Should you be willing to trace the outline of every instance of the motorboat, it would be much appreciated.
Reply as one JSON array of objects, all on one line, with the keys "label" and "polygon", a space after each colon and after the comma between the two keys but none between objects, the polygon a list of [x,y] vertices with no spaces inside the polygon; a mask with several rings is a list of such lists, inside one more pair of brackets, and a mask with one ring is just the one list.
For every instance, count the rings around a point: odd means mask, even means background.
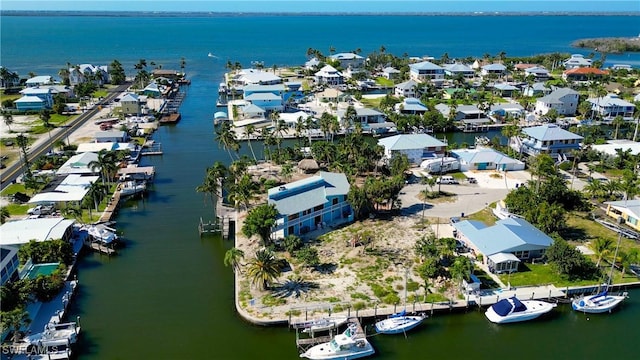
[{"label": "motorboat", "polygon": [[298,328],[303,328],[302,332],[309,333],[313,333],[317,332],[326,331],[338,328],[343,325],[347,323],[348,319],[347,317],[327,317],[302,323],[297,325]]},{"label": "motorboat", "polygon": [[144,182],[140,182],[132,180],[127,181],[123,182],[120,185],[121,196],[130,196],[138,194],[143,192],[146,191],[146,183]]},{"label": "motorboat", "polygon": [[392,315],[386,319],[379,321],[375,323],[375,328],[378,333],[385,334],[394,334],[403,333],[416,327],[422,323],[426,316],[422,315],[406,315],[405,311]]},{"label": "motorboat", "polygon": [[624,300],[628,297],[628,293],[625,292],[620,295],[610,295],[607,289],[595,295],[585,296],[577,298],[572,301],[572,308],[577,311],[588,313],[599,313],[610,312]]},{"label": "motorboat", "polygon": [[43,332],[27,336],[22,340],[29,345],[40,345],[49,346],[50,343],[54,342],[56,343],[62,341],[70,344],[74,344],[77,342],[77,338],[81,328],[74,322],[62,323],[60,324],[48,323],[45,327]]},{"label": "motorboat", "polygon": [[355,325],[351,324],[343,333],[337,335],[329,342],[316,345],[310,348],[299,356],[302,358],[307,358],[313,360],[341,359],[342,360],[361,358],[372,355],[376,352],[364,335],[358,335]]},{"label": "motorboat", "polygon": [[106,244],[110,244],[117,241],[118,237],[115,229],[109,227],[103,224],[96,224],[92,225],[88,225],[86,228],[89,235],[96,241]]},{"label": "motorboat", "polygon": [[556,304],[535,300],[519,300],[515,296],[510,298],[501,300],[491,306],[485,313],[485,315],[489,321],[500,324],[525,321],[534,319],[550,311],[558,305]]}]

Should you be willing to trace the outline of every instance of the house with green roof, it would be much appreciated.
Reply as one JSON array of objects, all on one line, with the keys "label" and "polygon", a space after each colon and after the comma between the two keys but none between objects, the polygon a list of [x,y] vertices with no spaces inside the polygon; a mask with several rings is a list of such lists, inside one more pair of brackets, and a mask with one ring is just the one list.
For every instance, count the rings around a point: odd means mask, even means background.
[{"label": "house with green roof", "polygon": [[402,154],[406,155],[411,163],[418,165],[425,159],[439,157],[443,156],[448,143],[446,143],[426,134],[401,134],[377,140],[379,145],[384,147],[384,155],[386,159],[390,159],[397,154]]},{"label": "house with green roof", "polygon": [[549,246],[553,243],[553,239],[525,220],[517,217],[508,217],[497,222],[491,227],[482,222],[473,220],[466,220],[454,223],[455,237],[466,244],[476,255],[482,254],[484,263],[488,266],[491,271],[496,273],[513,272],[517,271],[518,263],[542,257]]},{"label": "house with green roof", "polygon": [[351,207],[347,200],[350,185],[344,173],[319,172],[318,175],[286,184],[281,186],[268,189],[268,204],[274,204],[279,214],[275,225],[272,229],[272,238],[283,238],[289,235],[300,235],[325,227],[353,221],[354,215]]}]

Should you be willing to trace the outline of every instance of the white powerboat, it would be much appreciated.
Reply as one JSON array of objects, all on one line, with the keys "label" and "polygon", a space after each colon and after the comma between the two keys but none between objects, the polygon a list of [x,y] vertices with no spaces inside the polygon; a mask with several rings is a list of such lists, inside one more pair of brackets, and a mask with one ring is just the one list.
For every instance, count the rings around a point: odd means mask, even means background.
[{"label": "white powerboat", "polygon": [[396,314],[391,315],[389,318],[379,321],[375,323],[375,328],[378,333],[387,334],[394,334],[403,333],[416,327],[427,317],[423,315],[418,315],[414,316],[408,315],[403,310],[403,312]]},{"label": "white powerboat", "polygon": [[327,317],[302,323],[297,325],[298,328],[303,328],[302,332],[308,333],[312,333],[331,330],[339,327],[347,323],[348,319],[347,317]]},{"label": "white powerboat", "polygon": [[29,345],[42,345],[47,346],[51,343],[66,342],[70,344],[75,344],[81,328],[74,322],[58,324],[48,323],[45,327],[43,332],[27,336],[22,340]]},{"label": "white powerboat", "polygon": [[624,300],[628,297],[627,291],[620,295],[610,295],[607,290],[606,290],[596,295],[585,296],[572,300],[572,308],[577,311],[588,313],[599,313],[610,312]]},{"label": "white powerboat", "polygon": [[356,359],[372,355],[376,352],[363,334],[359,336],[356,332],[355,326],[350,326],[342,333],[337,335],[329,342],[323,343],[312,347],[300,355],[301,358],[306,358],[314,360],[342,359],[340,360]]},{"label": "white powerboat", "polygon": [[550,311],[558,305],[556,304],[535,300],[519,300],[515,296],[510,298],[501,300],[492,306],[485,312],[485,316],[492,322],[501,324],[502,323],[508,323],[525,321],[534,319]]},{"label": "white powerboat", "polygon": [[146,191],[146,183],[144,182],[139,182],[131,180],[130,181],[126,181],[120,184],[121,197],[122,196],[130,196],[138,194],[143,192]]}]

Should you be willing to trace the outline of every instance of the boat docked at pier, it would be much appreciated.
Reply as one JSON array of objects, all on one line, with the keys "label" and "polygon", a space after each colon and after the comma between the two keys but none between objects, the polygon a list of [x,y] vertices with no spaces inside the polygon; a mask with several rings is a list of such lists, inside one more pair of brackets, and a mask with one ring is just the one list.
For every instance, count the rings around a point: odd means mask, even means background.
[{"label": "boat docked at pier", "polygon": [[330,317],[322,318],[301,323],[294,324],[294,327],[303,329],[302,331],[306,333],[312,333],[331,330],[336,329],[343,325],[347,323],[349,317],[343,316],[345,317]]},{"label": "boat docked at pier", "polygon": [[386,319],[382,320],[375,323],[375,328],[378,333],[385,334],[396,334],[403,333],[416,327],[421,324],[426,317],[425,315],[406,315],[406,310],[401,312],[390,316]]},{"label": "boat docked at pier", "polygon": [[553,310],[558,305],[552,303],[536,300],[519,300],[515,296],[510,298],[501,300],[491,306],[485,313],[485,315],[489,321],[500,324],[526,321],[534,319]]},{"label": "boat docked at pier", "polygon": [[572,307],[574,310],[586,313],[601,313],[610,312],[629,296],[628,295],[627,291],[619,295],[610,295],[607,289],[595,295],[578,297],[572,301]]},{"label": "boat docked at pier", "polygon": [[305,358],[313,360],[347,359],[354,359],[366,357],[375,354],[374,348],[364,336],[358,336],[356,325],[350,325],[344,332],[335,336],[331,341],[313,346],[299,356]]}]

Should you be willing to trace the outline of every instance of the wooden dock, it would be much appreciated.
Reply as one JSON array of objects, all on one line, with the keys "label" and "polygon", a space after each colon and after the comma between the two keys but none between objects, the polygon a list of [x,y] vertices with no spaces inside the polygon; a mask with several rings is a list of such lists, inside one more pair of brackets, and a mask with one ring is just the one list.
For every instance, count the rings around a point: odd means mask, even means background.
[{"label": "wooden dock", "polygon": [[120,190],[117,188],[106,207],[99,220],[100,223],[111,221],[112,218],[117,212],[118,207],[121,195]]}]

